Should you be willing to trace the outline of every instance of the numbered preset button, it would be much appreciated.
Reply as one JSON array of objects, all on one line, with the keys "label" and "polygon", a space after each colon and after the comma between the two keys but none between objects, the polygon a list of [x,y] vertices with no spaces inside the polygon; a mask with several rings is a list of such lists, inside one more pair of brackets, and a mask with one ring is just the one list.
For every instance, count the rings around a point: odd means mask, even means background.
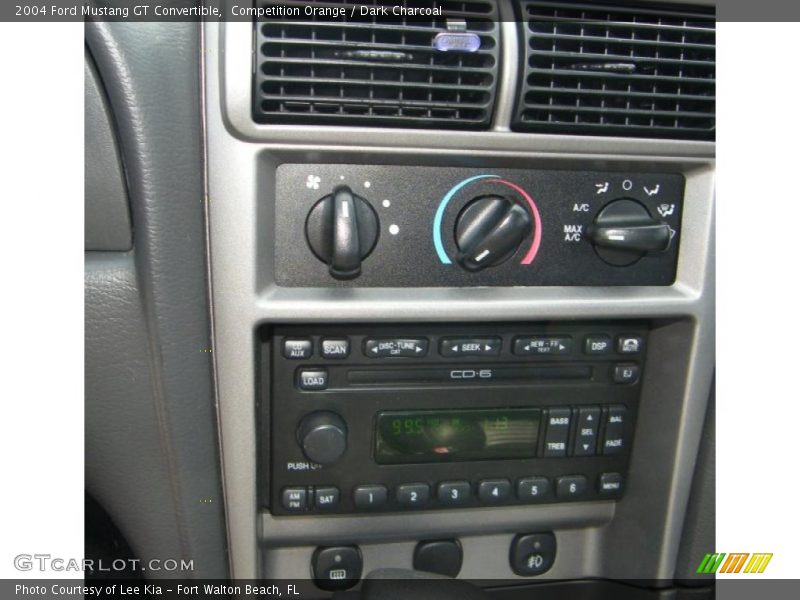
[{"label": "numbered preset button", "polygon": [[396,497],[399,504],[405,507],[421,507],[428,503],[430,496],[430,488],[428,484],[424,483],[414,483],[412,484],[403,484],[397,487],[396,492]]},{"label": "numbered preset button", "polygon": [[478,483],[478,496],[481,502],[485,504],[493,504],[505,502],[511,497],[511,484],[509,480],[505,479],[497,479],[493,480],[485,480]]},{"label": "numbered preset button", "polygon": [[455,506],[464,504],[470,501],[471,493],[471,486],[469,482],[463,481],[445,482],[439,484],[437,490],[437,498],[441,504],[449,506]]},{"label": "numbered preset button", "polygon": [[587,489],[588,482],[586,477],[582,475],[573,475],[571,476],[565,476],[557,478],[556,487],[556,493],[559,498],[566,499],[575,498],[584,495]]},{"label": "numbered preset button", "polygon": [[544,477],[528,477],[520,479],[517,483],[517,496],[520,501],[525,502],[535,502],[540,501],[550,496],[550,483],[548,479]]},{"label": "numbered preset button", "polygon": [[388,495],[386,486],[381,485],[362,485],[355,488],[353,494],[353,500],[357,509],[373,509],[381,507],[386,504]]}]

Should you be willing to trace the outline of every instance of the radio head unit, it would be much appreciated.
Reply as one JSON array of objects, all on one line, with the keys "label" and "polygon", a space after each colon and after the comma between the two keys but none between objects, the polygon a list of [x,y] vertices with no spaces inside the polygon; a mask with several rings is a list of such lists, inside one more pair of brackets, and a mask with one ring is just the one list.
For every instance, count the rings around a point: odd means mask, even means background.
[{"label": "radio head unit", "polygon": [[646,350],[648,327],[641,323],[570,323],[482,325],[285,326],[262,332],[262,363],[265,373],[261,402],[262,437],[260,459],[271,475],[260,482],[262,502],[275,515],[363,513],[554,502],[618,499],[624,492]]}]

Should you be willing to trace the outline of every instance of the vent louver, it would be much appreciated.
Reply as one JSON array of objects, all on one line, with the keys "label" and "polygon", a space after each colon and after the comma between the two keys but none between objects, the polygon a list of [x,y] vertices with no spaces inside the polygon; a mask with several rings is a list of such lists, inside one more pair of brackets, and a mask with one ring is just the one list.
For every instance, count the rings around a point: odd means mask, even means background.
[{"label": "vent louver", "polygon": [[[308,7],[346,9],[347,16],[339,19],[303,17],[256,21],[256,58],[254,84],[254,118],[257,122],[275,124],[353,125],[433,128],[486,129],[491,121],[498,71],[499,38],[496,7],[493,0],[442,1],[443,16],[397,18],[395,22],[384,17],[350,16],[351,1],[298,2],[290,1],[276,3],[287,8],[298,7],[302,16]],[[480,48],[473,52],[436,50],[434,43],[436,35],[455,30],[480,37]],[[376,6],[431,7],[429,0],[365,0],[359,5]],[[272,2],[258,2],[259,6],[272,6]]]},{"label": "vent louver", "polygon": [[516,107],[513,129],[523,131],[593,135],[713,140],[715,133],[715,20],[713,15],[690,8],[642,8],[630,6],[532,0],[521,2],[523,37],[526,42],[525,67]]}]

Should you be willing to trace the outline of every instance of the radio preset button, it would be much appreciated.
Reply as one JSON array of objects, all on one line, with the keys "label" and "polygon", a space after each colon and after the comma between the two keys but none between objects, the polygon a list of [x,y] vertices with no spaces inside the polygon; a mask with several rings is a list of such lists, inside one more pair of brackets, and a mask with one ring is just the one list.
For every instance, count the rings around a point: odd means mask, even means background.
[{"label": "radio preset button", "polygon": [[320,508],[323,509],[335,507],[339,502],[340,493],[338,488],[331,486],[327,486],[325,487],[316,487],[314,491],[315,500],[314,501],[316,508]]},{"label": "radio preset button", "polygon": [[594,455],[596,451],[598,432],[601,412],[599,407],[583,407],[578,410],[577,423],[577,428],[573,450],[574,456],[587,456]]},{"label": "radio preset button", "polygon": [[496,337],[474,338],[461,337],[457,338],[443,338],[440,343],[440,354],[445,357],[476,356],[496,356],[500,354],[502,342],[500,338]]},{"label": "radio preset button", "polygon": [[437,498],[441,504],[452,506],[465,504],[470,500],[471,494],[471,486],[469,482],[464,481],[462,482],[444,482],[439,484],[437,490]]},{"label": "radio preset button", "polygon": [[627,412],[625,406],[612,406],[607,409],[605,420],[605,432],[603,444],[603,454],[610,455],[622,453],[626,449],[625,435]]},{"label": "radio preset button", "polygon": [[623,484],[623,479],[620,473],[613,472],[601,474],[598,481],[598,493],[603,496],[610,497],[615,497],[621,495]]},{"label": "radio preset button", "polygon": [[585,338],[584,343],[584,353],[590,355],[601,355],[610,353],[612,350],[612,343],[610,335],[590,335]]},{"label": "radio preset button", "polygon": [[547,424],[544,443],[544,457],[561,457],[566,456],[567,450],[567,444],[571,422],[571,417],[572,411],[568,408],[555,408],[549,410],[547,414]]},{"label": "radio preset button", "polygon": [[349,339],[326,339],[321,342],[321,357],[328,359],[344,359],[349,355],[350,349]]},{"label": "radio preset button", "polygon": [[311,339],[285,339],[283,342],[283,356],[288,359],[297,360],[311,358],[313,351],[313,345]]},{"label": "radio preset button", "polygon": [[635,364],[618,364],[614,366],[613,379],[615,383],[635,383],[639,377],[639,366]]},{"label": "radio preset button", "polygon": [[573,498],[582,496],[586,492],[588,483],[586,477],[582,475],[575,475],[569,476],[558,477],[556,484],[556,493],[559,498]]},{"label": "radio preset button", "polygon": [[639,336],[629,335],[622,335],[617,338],[617,352],[621,354],[638,354],[642,351],[643,345],[643,338]]},{"label": "radio preset button", "polygon": [[382,485],[360,485],[354,489],[353,496],[353,500],[356,508],[363,509],[372,509],[381,507],[386,504],[388,495],[387,488]]},{"label": "radio preset button", "polygon": [[514,354],[519,355],[567,355],[572,353],[572,338],[564,336],[535,336],[533,337],[519,337],[515,339],[513,350]]},{"label": "radio preset button", "polygon": [[508,501],[511,495],[511,484],[509,480],[505,479],[499,479],[495,480],[485,480],[478,483],[478,496],[481,502],[487,504],[494,504]]},{"label": "radio preset button", "polygon": [[299,389],[307,391],[317,391],[326,389],[328,385],[328,372],[324,369],[304,369],[299,372],[298,379]]},{"label": "radio preset button", "polygon": [[403,484],[398,486],[396,490],[396,497],[399,504],[406,507],[418,507],[426,505],[430,498],[430,488],[428,484],[424,483],[415,483],[413,484]]},{"label": "radio preset button", "polygon": [[307,507],[307,492],[306,488],[300,487],[295,488],[286,488],[282,491],[281,498],[281,503],[284,509],[288,511],[297,512],[304,511]]},{"label": "radio preset button", "polygon": [[390,338],[385,339],[370,339],[366,340],[364,350],[366,356],[373,358],[402,357],[423,357],[427,355],[428,349],[428,340],[425,338]]},{"label": "radio preset button", "polygon": [[550,483],[548,479],[543,477],[530,477],[521,479],[517,483],[517,495],[518,499],[524,502],[535,502],[543,499],[550,495]]}]

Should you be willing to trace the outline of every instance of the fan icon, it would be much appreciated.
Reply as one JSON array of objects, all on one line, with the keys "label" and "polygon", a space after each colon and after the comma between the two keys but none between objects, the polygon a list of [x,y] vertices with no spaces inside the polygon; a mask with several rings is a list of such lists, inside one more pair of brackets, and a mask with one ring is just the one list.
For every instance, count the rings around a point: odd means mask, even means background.
[{"label": "fan icon", "polygon": [[314,175],[309,175],[306,182],[306,187],[310,189],[317,190],[320,188],[321,177]]}]

